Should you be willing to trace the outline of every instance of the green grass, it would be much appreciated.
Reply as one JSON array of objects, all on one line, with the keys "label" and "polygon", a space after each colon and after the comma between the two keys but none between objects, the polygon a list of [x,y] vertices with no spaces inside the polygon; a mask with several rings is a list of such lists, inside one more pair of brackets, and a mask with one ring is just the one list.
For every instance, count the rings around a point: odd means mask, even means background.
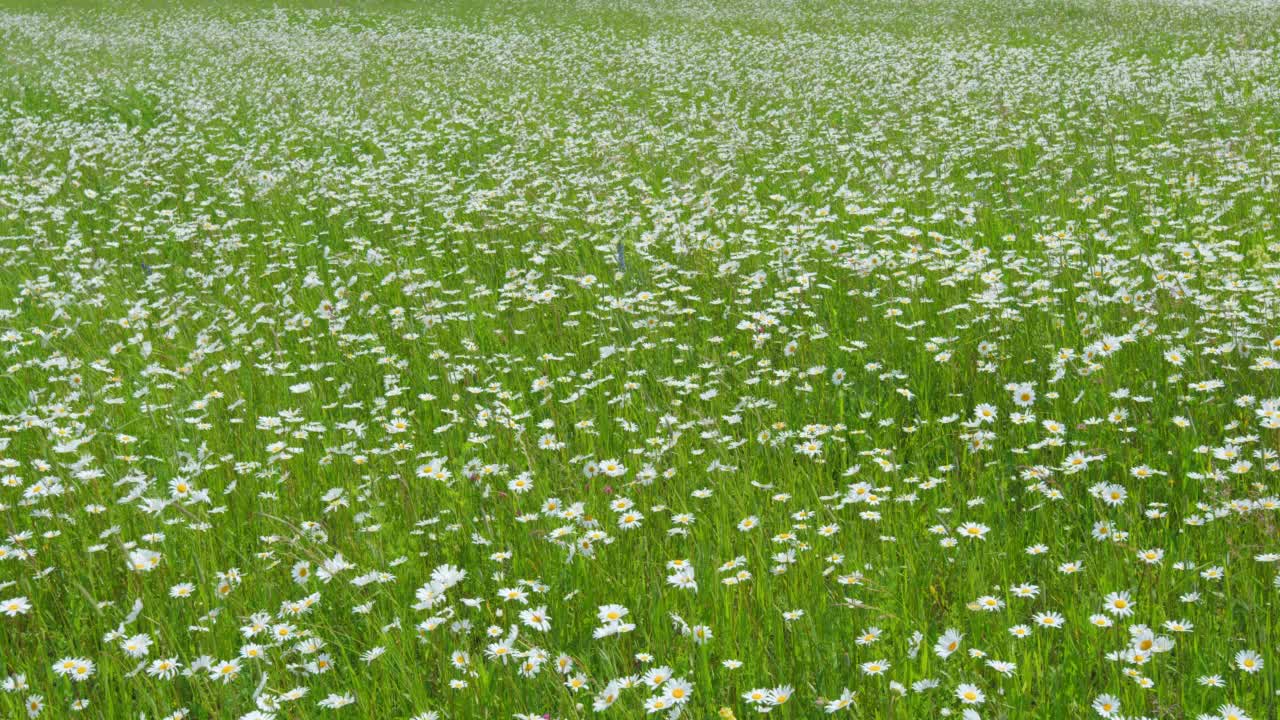
[{"label": "green grass", "polygon": [[[356,700],[332,714],[352,718],[639,717],[655,691],[637,678],[660,666],[693,685],[672,716],[749,718],[770,707],[743,699],[752,689],[794,688],[770,718],[815,718],[847,687],[853,718],[1087,718],[1102,694],[1121,704],[1116,717],[1272,719],[1280,702],[1276,479],[1280,463],[1280,242],[1276,241],[1280,10],[1266,2],[963,0],[956,2],[375,2],[344,10],[326,2],[1,2],[0,9],[0,705],[0,716],[21,718],[34,697],[44,717],[317,718],[331,693]],[[429,610],[414,596],[444,564],[467,571]],[[599,607],[626,606],[632,631],[596,639]],[[67,657],[95,663],[83,683],[57,672]],[[1042,613],[1060,613],[1065,626],[1011,634]],[[696,591],[668,583],[673,560],[692,567]],[[956,653],[941,658],[933,644],[949,629],[964,634]],[[592,702],[616,684],[637,684],[599,714]],[[227,683],[204,667],[247,655]],[[507,663],[484,654],[518,626]],[[1113,592],[1128,592],[1132,615],[1103,611]],[[518,619],[540,605],[551,619],[544,633]],[[136,550],[160,553],[154,570],[129,568]],[[243,629],[291,624],[287,642]],[[1144,638],[1171,648],[1137,657],[1125,654]],[[134,658],[121,643],[144,634],[151,648]],[[166,657],[179,662],[173,678],[147,672]],[[1258,652],[1261,671],[1238,668],[1240,651]],[[963,704],[960,686],[976,685],[986,700]],[[591,470],[609,459],[626,468],[611,477]],[[523,587],[528,605],[498,595]],[[546,656],[531,678],[518,665]],[[709,627],[705,643],[680,627]]]}]

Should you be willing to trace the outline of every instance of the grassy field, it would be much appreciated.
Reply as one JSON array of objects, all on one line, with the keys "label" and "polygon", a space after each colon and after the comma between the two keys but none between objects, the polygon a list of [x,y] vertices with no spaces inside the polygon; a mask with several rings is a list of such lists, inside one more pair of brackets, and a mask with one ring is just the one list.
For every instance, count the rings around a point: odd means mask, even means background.
[{"label": "grassy field", "polygon": [[0,717],[192,719],[749,718],[1198,718],[1275,720],[1280,702],[1280,233],[1280,6],[1260,0],[1147,0],[374,2],[343,10],[325,2],[0,2]]}]

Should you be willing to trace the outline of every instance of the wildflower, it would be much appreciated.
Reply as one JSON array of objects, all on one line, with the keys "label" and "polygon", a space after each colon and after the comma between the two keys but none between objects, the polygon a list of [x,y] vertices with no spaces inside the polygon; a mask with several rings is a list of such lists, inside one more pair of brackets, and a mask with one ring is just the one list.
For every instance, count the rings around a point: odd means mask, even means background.
[{"label": "wildflower", "polygon": [[957,687],[956,694],[961,703],[972,705],[982,704],[985,700],[985,695],[977,686],[970,684],[961,684]]},{"label": "wildflower", "polygon": [[1238,669],[1250,674],[1257,673],[1263,668],[1264,664],[1262,657],[1257,653],[1251,650],[1242,650],[1237,653],[1233,659]]},{"label": "wildflower", "polygon": [[6,600],[0,601],[0,612],[8,617],[13,617],[26,614],[31,610],[32,606],[26,597],[16,597]]}]

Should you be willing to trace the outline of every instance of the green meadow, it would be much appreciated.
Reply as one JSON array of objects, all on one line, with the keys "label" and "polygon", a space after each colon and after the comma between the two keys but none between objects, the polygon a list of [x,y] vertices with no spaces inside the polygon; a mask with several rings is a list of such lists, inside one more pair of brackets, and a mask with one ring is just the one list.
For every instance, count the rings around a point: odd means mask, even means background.
[{"label": "green meadow", "polygon": [[0,717],[147,720],[729,718],[1274,720],[1280,704],[1280,232],[1280,5],[1262,0],[550,0],[334,3],[0,0]]}]

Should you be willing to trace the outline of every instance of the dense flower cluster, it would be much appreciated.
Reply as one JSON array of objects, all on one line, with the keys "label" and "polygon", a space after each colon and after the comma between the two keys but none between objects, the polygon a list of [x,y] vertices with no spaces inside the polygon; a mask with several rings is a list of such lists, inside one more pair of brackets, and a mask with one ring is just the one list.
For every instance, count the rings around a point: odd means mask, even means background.
[{"label": "dense flower cluster", "polygon": [[788,717],[1269,718],[1277,706],[1280,471],[1280,112],[1280,11],[1269,3],[994,0],[827,3],[579,1],[555,5],[447,2],[359,11],[224,8],[0,13],[0,354],[0,713],[7,717],[368,718]]}]

